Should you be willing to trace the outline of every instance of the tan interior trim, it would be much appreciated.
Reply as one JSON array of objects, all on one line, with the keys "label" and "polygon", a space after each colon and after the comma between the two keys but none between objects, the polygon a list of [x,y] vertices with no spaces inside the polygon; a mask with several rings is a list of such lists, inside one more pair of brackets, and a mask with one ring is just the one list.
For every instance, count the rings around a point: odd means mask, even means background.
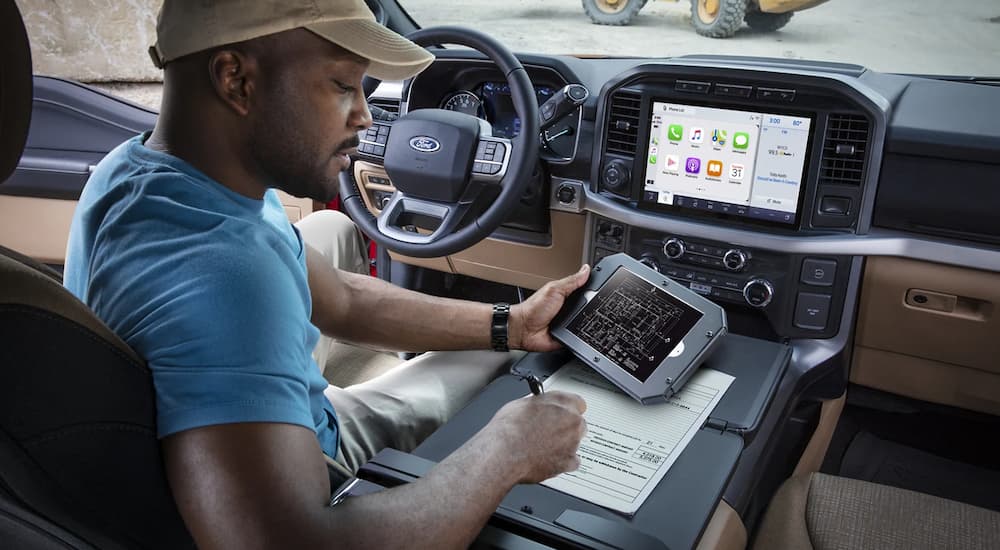
[{"label": "tan interior trim", "polygon": [[830,444],[834,432],[846,401],[846,392],[838,398],[826,401],[822,403],[818,424],[805,449],[794,471],[793,476],[811,473],[819,471]]},{"label": "tan interior trim", "polygon": [[866,262],[851,374],[851,382],[914,398],[986,412],[1000,413],[1000,317],[996,308],[1000,300],[1000,273],[990,272],[894,257],[871,257]]},{"label": "tan interior trim", "polygon": [[548,282],[573,273],[580,268],[583,256],[585,229],[585,215],[552,210],[550,214],[551,242],[550,246],[537,246],[515,243],[488,238],[476,245],[453,256],[452,261],[456,272],[485,279],[527,288],[536,289]]},{"label": "tan interior trim", "polygon": [[718,505],[697,546],[697,550],[742,550],[746,548],[748,541],[748,536],[744,524],[736,511],[724,500],[720,500]]},{"label": "tan interior trim", "polygon": [[276,190],[280,200],[290,221],[294,223],[313,212],[315,202],[309,198],[300,198],[292,196],[280,190]]},{"label": "tan interior trim", "polygon": [[0,244],[36,259],[44,263],[60,265],[64,263],[69,231],[77,201],[0,195]]},{"label": "tan interior trim", "polygon": [[979,370],[917,357],[859,346],[855,347],[850,379],[853,383],[917,399],[996,415],[1000,415],[1000,376]]},{"label": "tan interior trim", "polygon": [[[446,258],[421,259],[390,253],[393,259],[407,264],[460,274],[525,288],[537,289],[549,281],[563,277],[578,270],[583,259],[586,215],[552,210],[550,214],[552,244],[545,246],[530,245],[489,238],[470,248]],[[380,166],[360,161],[355,163],[354,174],[361,187],[361,198],[373,216],[381,212],[376,206],[375,192],[395,192],[394,186],[371,181],[372,178],[388,181],[388,176]]]},{"label": "tan interior trim", "polygon": [[[60,265],[64,264],[69,232],[77,201],[68,200],[0,195],[0,244],[47,264]],[[291,222],[295,222],[314,211],[314,202],[310,199],[299,199],[278,190],[279,197]]]}]

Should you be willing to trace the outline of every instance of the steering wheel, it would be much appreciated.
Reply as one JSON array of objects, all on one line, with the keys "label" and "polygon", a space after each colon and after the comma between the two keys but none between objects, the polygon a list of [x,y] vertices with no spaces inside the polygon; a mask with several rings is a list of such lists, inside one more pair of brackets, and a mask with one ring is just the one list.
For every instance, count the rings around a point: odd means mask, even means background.
[{"label": "steering wheel", "polygon": [[[537,102],[533,86],[523,66],[506,47],[487,35],[474,30],[446,26],[422,29],[407,36],[418,45],[458,44],[475,49],[493,61],[505,76],[516,113],[521,122],[520,134],[512,139],[494,137],[490,123],[471,115],[440,109],[421,109],[410,112],[392,122],[378,121],[362,136],[363,144],[370,141],[376,152],[369,154],[377,158],[381,149],[384,168],[396,190],[377,218],[364,205],[359,187],[350,174],[341,173],[339,183],[342,204],[348,213],[367,235],[386,248],[409,256],[426,258],[450,255],[476,244],[496,230],[519,201],[539,157],[539,123]],[[482,206],[476,199],[495,195],[495,199],[476,216]],[[414,231],[417,225],[432,231],[426,234]]]}]

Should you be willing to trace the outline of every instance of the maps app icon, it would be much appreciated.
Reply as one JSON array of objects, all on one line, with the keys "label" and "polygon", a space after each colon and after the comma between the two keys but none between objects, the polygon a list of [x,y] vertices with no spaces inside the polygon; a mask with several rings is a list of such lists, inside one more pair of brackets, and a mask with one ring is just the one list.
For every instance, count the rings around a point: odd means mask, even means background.
[{"label": "maps app icon", "polygon": [[720,147],[725,145],[728,139],[726,130],[714,129],[712,133],[711,140],[713,144]]}]

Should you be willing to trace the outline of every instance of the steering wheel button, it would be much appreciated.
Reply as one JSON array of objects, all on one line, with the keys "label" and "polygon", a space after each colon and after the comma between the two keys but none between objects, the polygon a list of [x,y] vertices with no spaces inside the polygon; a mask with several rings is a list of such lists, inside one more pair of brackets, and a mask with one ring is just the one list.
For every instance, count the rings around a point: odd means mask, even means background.
[{"label": "steering wheel button", "polygon": [[377,135],[375,139],[375,142],[382,145],[386,144],[387,140],[387,136],[385,135]]},{"label": "steering wheel button", "polygon": [[490,164],[489,167],[489,173],[491,174],[495,174],[499,173],[501,169],[501,165],[499,164]]},{"label": "steering wheel button", "polygon": [[377,135],[388,135],[390,127],[385,125],[378,125],[377,128]]},{"label": "steering wheel button", "polygon": [[385,151],[385,147],[380,145],[378,145],[373,147],[373,153],[378,156],[384,156]]}]

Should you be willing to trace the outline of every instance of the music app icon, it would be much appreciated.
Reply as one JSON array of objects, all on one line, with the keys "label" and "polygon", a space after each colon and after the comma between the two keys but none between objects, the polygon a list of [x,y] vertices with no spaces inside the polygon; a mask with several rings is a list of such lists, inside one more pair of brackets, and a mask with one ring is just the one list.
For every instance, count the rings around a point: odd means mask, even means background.
[{"label": "music app icon", "polygon": [[702,143],[704,140],[704,136],[703,129],[699,127],[692,127],[690,135],[690,143]]}]

